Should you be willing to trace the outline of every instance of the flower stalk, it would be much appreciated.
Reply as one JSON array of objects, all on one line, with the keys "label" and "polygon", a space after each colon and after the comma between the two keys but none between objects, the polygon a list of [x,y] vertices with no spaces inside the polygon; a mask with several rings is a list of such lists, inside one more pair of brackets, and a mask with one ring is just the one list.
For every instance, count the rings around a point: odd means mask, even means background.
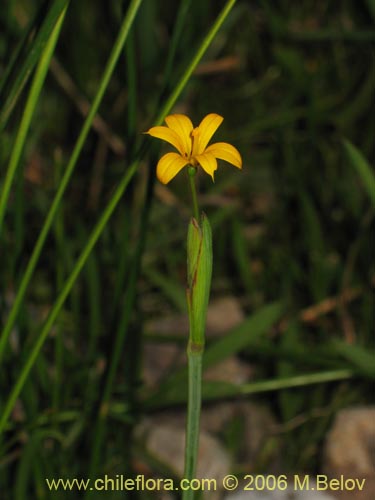
[{"label": "flower stalk", "polygon": [[[204,213],[200,218],[195,182],[196,171],[200,168],[213,179],[218,166],[217,160],[223,160],[237,168],[242,169],[242,159],[238,150],[231,144],[224,142],[209,144],[213,136],[223,121],[223,117],[215,113],[210,113],[203,118],[198,126],[194,127],[189,117],[182,114],[173,114],[165,117],[166,126],[153,126],[145,133],[168,143],[174,147],[177,152],[168,152],[161,157],[156,167],[156,175],[161,183],[168,184],[183,168],[187,167],[194,215],[189,224],[187,243],[187,264],[188,278],[187,299],[189,319],[189,340],[187,349],[188,365],[188,402],[186,436],[184,478],[190,481],[195,478],[199,443],[199,428],[201,405],[202,363],[205,341],[205,329],[212,274],[212,238],[210,224]],[[194,490],[185,490],[182,495],[183,500],[190,500],[194,498]]]},{"label": "flower stalk", "polygon": [[[189,341],[187,352],[188,360],[188,395],[187,418],[186,431],[185,458],[184,477],[190,481],[195,478],[196,474],[198,450],[199,450],[199,432],[200,424],[201,402],[202,363],[204,346],[196,346]],[[194,496],[193,490],[187,490],[183,492],[182,500],[191,500]]]},{"label": "flower stalk", "polygon": [[199,220],[199,211],[197,197],[195,182],[195,177],[197,170],[195,167],[189,166],[188,169],[188,175],[192,198],[193,210],[194,216],[197,221]]}]

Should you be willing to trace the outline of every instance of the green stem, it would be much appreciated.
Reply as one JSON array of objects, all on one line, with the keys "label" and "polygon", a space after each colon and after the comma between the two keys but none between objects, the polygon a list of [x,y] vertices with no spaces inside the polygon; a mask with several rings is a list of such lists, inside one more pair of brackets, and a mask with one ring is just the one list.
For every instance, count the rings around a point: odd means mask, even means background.
[{"label": "green stem", "polygon": [[188,174],[191,192],[192,197],[193,209],[194,216],[198,223],[198,225],[200,220],[199,217],[199,210],[197,198],[196,187],[195,182],[196,168],[189,165],[188,170]]},{"label": "green stem", "polygon": [[[203,352],[204,348],[203,345],[193,345],[189,341],[188,352],[188,398],[187,421],[186,435],[185,454],[185,461],[184,478],[190,481],[195,478],[197,465],[197,460],[199,445],[199,434],[201,403],[202,367]],[[182,500],[190,500],[194,498],[194,491],[190,489],[183,492]]]}]

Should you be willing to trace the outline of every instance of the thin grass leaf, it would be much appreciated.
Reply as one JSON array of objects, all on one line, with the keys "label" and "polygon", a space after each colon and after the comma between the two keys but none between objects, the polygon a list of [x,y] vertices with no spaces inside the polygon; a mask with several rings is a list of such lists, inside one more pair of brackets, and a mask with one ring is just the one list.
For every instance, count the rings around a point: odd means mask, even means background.
[{"label": "thin grass leaf", "polygon": [[[56,264],[56,290],[60,289],[63,283],[65,272],[65,261],[64,257],[67,253],[66,240],[63,209],[58,212],[53,228],[53,230],[58,258]],[[61,383],[63,379],[63,367],[64,355],[63,334],[61,326],[57,325],[56,329],[54,354],[55,358],[55,373],[54,382],[52,390],[52,398],[54,411],[57,412],[60,406],[61,388]],[[56,162],[55,175],[55,183],[58,185],[62,172],[62,162],[57,160]]]},{"label": "thin grass leaf", "polygon": [[305,192],[300,192],[301,221],[301,225],[304,229],[304,236],[306,240],[306,247],[310,253],[310,257],[317,258],[325,254],[325,250],[324,239],[321,221],[320,220],[319,215],[311,196]]},{"label": "thin grass leaf", "polygon": [[45,16],[43,15],[46,8],[47,1],[42,6],[37,16],[37,20],[43,16],[44,18],[36,35],[32,36],[36,26],[36,21],[31,22],[29,28],[26,32],[14,55],[5,71],[0,84],[0,100],[2,104],[0,111],[0,131],[4,128],[11,113],[18,99],[23,88],[32,72],[44,49],[60,16],[67,10],[70,0],[55,0]]},{"label": "thin grass leaf", "polygon": [[131,4],[120,28],[119,34],[114,44],[113,49],[109,58],[98,89],[89,113],[84,123],[58,189],[35,245],[22,279],[10,313],[0,339],[0,365],[7,342],[12,328],[15,322],[25,294],[48,235],[56,214],[60,207],[63,197],[65,191],[76,166],[79,157],[95,116],[108,85],[112,74],[119,57],[136,14],[142,0],[133,0]]},{"label": "thin grass leaf", "polygon": [[207,348],[204,357],[204,368],[211,366],[237,353],[253,344],[271,328],[281,317],[285,308],[282,303],[277,302],[266,306],[255,313],[238,327],[232,331],[230,335],[226,335]]},{"label": "thin grass leaf", "polygon": [[163,274],[159,272],[155,269],[149,267],[144,269],[143,268],[143,273],[150,282],[159,289],[172,304],[181,312],[186,312],[186,292],[184,288],[173,280],[170,279]]},{"label": "thin grass leaf", "polygon": [[363,185],[368,194],[368,195],[373,206],[375,207],[375,175],[369,164],[366,159],[363,155],[352,143],[345,139],[343,141],[344,149],[349,160],[351,164],[354,168],[361,179]]},{"label": "thin grass leaf", "polygon": [[[89,466],[89,473],[91,477],[97,474],[102,447],[105,441],[107,430],[107,418],[110,399],[115,385],[116,376],[121,360],[125,360],[125,371],[126,389],[130,408],[134,407],[135,397],[140,363],[141,343],[141,335],[129,336],[129,326],[133,313],[136,300],[137,283],[140,270],[142,257],[146,239],[151,202],[151,196],[156,177],[149,174],[146,180],[147,186],[144,192],[141,212],[139,216],[139,229],[136,247],[130,263],[130,271],[128,277],[123,301],[112,345],[112,351],[102,394],[94,433],[95,437],[92,445],[91,458]],[[122,355],[125,347],[125,356]]]},{"label": "thin grass leaf", "polygon": [[63,10],[55,25],[41,58],[36,71],[22,118],[16,139],[13,147],[8,169],[0,196],[0,234],[1,236],[2,225],[5,213],[6,206],[13,181],[16,174],[26,139],[27,134],[31,123],[46,76],[51,58],[53,54],[59,35],[65,15],[66,10]]},{"label": "thin grass leaf", "polygon": [[128,42],[125,47],[126,54],[127,72],[128,101],[127,116],[128,134],[127,141],[128,149],[130,152],[132,144],[134,144],[134,139],[136,132],[137,106],[137,70],[135,46],[134,33],[132,29],[129,34]]},{"label": "thin grass leaf", "polygon": [[231,11],[237,0],[228,0],[216,20],[207,34],[204,38],[195,55],[169,98],[158,115],[155,121],[155,125],[160,125],[166,116],[172,108],[185,87],[193,72],[197,66],[220,28]]},{"label": "thin grass leaf", "polygon": [[[296,393],[295,391],[281,390],[278,396],[283,421],[287,421],[296,416],[303,406],[305,399],[305,394],[301,392]],[[280,347],[287,349],[304,348],[301,344],[301,331],[298,324],[293,322],[283,334],[280,340]],[[293,376],[298,372],[299,366],[294,359],[290,362],[281,356],[277,361],[277,374],[281,377]]]},{"label": "thin grass leaf", "polygon": [[93,360],[98,344],[102,321],[101,298],[101,280],[100,271],[95,252],[92,252],[85,268],[88,293],[87,299],[89,311],[88,325],[89,337],[87,353],[87,360],[90,364]]},{"label": "thin grass leaf", "polygon": [[354,377],[355,373],[351,370],[345,369],[340,370],[299,375],[255,382],[246,384],[238,385],[220,382],[203,382],[202,393],[204,400],[210,400],[221,399],[227,397],[235,397],[241,395],[258,394],[266,392],[277,391],[306,386],[326,383],[350,379]]},{"label": "thin grass leaf", "polygon": [[30,482],[34,481],[33,466],[37,459],[40,452],[42,439],[51,438],[60,442],[63,442],[64,438],[63,434],[57,431],[46,429],[48,430],[39,430],[31,435],[25,445],[23,451],[17,470],[15,477],[15,481],[14,500],[23,500],[28,497],[28,493],[30,490]]},{"label": "thin grass leaf", "polygon": [[335,113],[335,120],[341,128],[346,128],[362,117],[372,105],[375,82],[375,67],[373,64],[370,68],[366,79],[360,82],[355,82],[355,92],[353,98],[346,99],[343,109]]},{"label": "thin grass leaf", "polygon": [[172,75],[173,65],[175,59],[177,48],[183,33],[183,29],[186,22],[189,18],[189,13],[191,6],[192,0],[182,0],[180,4],[176,19],[173,34],[170,43],[170,45],[164,71],[164,86],[167,86],[170,81]]},{"label": "thin grass leaf", "polygon": [[235,259],[236,264],[243,283],[244,288],[249,295],[253,293],[254,289],[254,280],[251,269],[250,264],[249,251],[247,242],[244,235],[243,227],[239,221],[234,217],[232,225],[232,229],[233,255]]},{"label": "thin grass leaf", "polygon": [[336,352],[342,356],[345,359],[350,362],[353,367],[360,371],[363,375],[375,380],[375,351],[370,351],[358,345],[349,345],[343,341],[337,340],[332,342],[332,345]]},{"label": "thin grass leaf", "polygon": [[[266,380],[262,380],[246,384],[234,384],[223,381],[203,381],[202,386],[202,398],[206,401],[212,401],[253,394],[261,394],[267,392],[271,392],[284,390],[318,384],[322,384],[351,379],[356,376],[356,372],[350,369],[339,369],[341,370],[325,371]],[[186,390],[179,390],[174,393],[173,398],[169,394],[167,398],[161,397],[150,400],[146,402],[146,407],[153,410],[164,408],[178,404],[184,404],[187,399]]]},{"label": "thin grass leaf", "polygon": [[375,0],[366,0],[367,7],[370,13],[373,20],[374,22],[375,20]]}]

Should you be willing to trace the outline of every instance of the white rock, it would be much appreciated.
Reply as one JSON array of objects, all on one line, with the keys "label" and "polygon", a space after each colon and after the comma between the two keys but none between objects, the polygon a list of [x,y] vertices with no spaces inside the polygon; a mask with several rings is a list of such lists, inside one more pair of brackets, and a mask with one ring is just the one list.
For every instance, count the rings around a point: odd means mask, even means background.
[{"label": "white rock", "polygon": [[351,408],[340,411],[336,417],[331,430],[327,436],[324,453],[325,461],[325,471],[333,477],[342,474],[350,473],[350,477],[371,476],[375,477],[374,460],[375,432],[375,408],[363,408]]},{"label": "white rock", "polygon": [[[179,477],[183,477],[184,464],[185,432],[185,428],[169,425],[157,425],[149,428],[146,445],[148,450],[158,461],[162,462],[174,471]],[[228,455],[218,440],[207,433],[203,431],[200,436],[200,441],[197,471],[197,477],[215,479],[219,482],[230,471],[230,461]]]}]

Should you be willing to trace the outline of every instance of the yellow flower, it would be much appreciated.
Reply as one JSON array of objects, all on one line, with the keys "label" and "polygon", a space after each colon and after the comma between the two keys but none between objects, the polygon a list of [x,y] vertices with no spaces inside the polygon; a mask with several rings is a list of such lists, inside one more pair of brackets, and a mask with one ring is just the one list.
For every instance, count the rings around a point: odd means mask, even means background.
[{"label": "yellow flower", "polygon": [[192,122],[186,115],[180,114],[173,114],[166,117],[165,120],[167,126],[156,126],[149,129],[146,133],[152,136],[163,140],[171,144],[177,149],[178,153],[170,152],[164,155],[159,161],[157,165],[157,177],[164,185],[171,181],[183,167],[190,165],[194,167],[201,166],[205,172],[211,176],[214,181],[214,173],[217,169],[217,159],[225,160],[241,170],[242,166],[242,160],[240,154],[236,148],[228,143],[222,142],[215,143],[207,146],[213,135],[221,124],[224,118],[219,115],[212,113],[204,117],[198,127],[194,128]]}]

